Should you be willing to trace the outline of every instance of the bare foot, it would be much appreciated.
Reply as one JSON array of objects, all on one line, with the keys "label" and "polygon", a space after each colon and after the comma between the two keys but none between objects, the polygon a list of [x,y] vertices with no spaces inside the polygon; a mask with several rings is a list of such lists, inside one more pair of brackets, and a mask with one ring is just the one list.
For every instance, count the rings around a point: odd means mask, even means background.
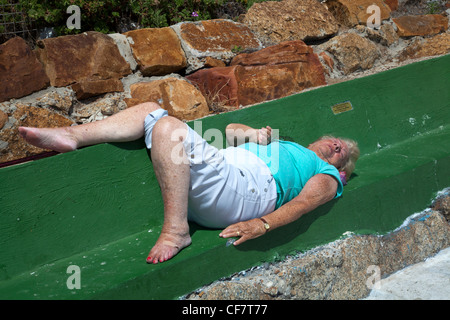
[{"label": "bare foot", "polygon": [[191,244],[191,239],[189,235],[183,236],[174,235],[165,233],[161,233],[161,234],[153,248],[151,250],[147,258],[147,263],[151,263],[155,264],[159,262],[163,262],[168,260],[175,256],[181,250]]},{"label": "bare foot", "polygon": [[48,149],[63,153],[75,150],[77,147],[77,142],[75,138],[71,136],[67,129],[68,128],[39,128],[23,127],[19,127],[19,132],[24,139],[29,143],[39,148]]}]

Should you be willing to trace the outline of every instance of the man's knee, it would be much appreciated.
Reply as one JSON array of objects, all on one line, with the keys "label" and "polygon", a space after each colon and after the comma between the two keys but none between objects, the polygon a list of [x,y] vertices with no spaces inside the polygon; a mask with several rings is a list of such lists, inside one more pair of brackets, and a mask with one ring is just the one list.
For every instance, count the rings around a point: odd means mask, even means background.
[{"label": "man's knee", "polygon": [[172,141],[183,141],[187,135],[187,131],[186,124],[174,117],[170,116],[166,116],[158,120],[154,126],[153,131],[154,139],[169,139]]}]

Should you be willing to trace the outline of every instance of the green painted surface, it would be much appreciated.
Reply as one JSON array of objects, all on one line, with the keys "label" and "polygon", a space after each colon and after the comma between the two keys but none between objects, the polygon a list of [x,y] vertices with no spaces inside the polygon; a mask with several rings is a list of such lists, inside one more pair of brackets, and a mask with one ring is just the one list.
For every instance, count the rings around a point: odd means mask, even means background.
[{"label": "green painted surface", "polygon": [[[241,122],[255,127],[269,125],[280,130],[280,135],[307,145],[322,134],[332,134],[353,138],[359,142],[362,154],[353,177],[345,188],[343,197],[329,203],[289,225],[238,247],[226,246],[226,240],[218,238],[219,230],[209,230],[191,224],[193,244],[165,264],[146,265],[145,258],[158,236],[163,220],[163,210],[160,192],[143,141],[124,144],[104,144],[0,170],[0,299],[174,299],[212,281],[266,261],[273,261],[296,251],[304,251],[339,238],[346,231],[365,233],[386,233],[398,227],[405,218],[429,205],[436,192],[450,185],[450,56],[444,56],[371,76],[314,90],[241,110],[202,119],[202,133],[211,128],[223,130],[229,122]],[[68,290],[66,283],[68,277],[67,268],[72,265],[80,266],[81,289]],[[353,110],[334,115],[332,107],[347,101],[351,102]]]}]

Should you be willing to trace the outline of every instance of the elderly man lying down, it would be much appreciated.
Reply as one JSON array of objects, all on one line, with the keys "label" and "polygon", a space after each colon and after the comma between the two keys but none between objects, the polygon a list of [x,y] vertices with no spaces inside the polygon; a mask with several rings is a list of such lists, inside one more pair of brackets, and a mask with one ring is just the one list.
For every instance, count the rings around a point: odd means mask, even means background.
[{"label": "elderly man lying down", "polygon": [[144,136],[146,145],[150,149],[154,170],[161,189],[164,206],[164,222],[159,238],[147,257],[147,263],[163,262],[173,257],[181,250],[191,244],[188,221],[193,221],[206,227],[223,229],[219,236],[224,238],[237,237],[234,245],[259,237],[272,230],[292,222],[321,205],[341,195],[343,191],[343,180],[351,175],[360,152],[353,140],[330,137],[323,137],[311,144],[306,148],[296,143],[272,139],[272,128],[255,129],[241,124],[229,124],[226,129],[226,138],[231,147],[221,150],[209,144],[185,123],[169,115],[155,103],[144,103],[120,112],[103,120],[82,125],[62,128],[38,128],[20,127],[19,132],[31,145],[60,152],[69,152],[81,147],[100,143],[133,141]]}]

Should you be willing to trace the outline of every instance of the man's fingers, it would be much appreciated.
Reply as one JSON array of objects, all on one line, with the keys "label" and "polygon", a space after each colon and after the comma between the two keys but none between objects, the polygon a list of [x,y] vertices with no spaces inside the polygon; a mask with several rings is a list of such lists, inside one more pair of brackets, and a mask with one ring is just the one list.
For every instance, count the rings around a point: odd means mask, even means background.
[{"label": "man's fingers", "polygon": [[248,240],[248,238],[244,236],[242,238],[241,236],[238,240],[234,241],[233,245],[236,246]]},{"label": "man's fingers", "polygon": [[259,129],[258,138],[258,143],[266,145],[270,140],[271,134],[270,127],[265,127],[267,128],[263,128]]},{"label": "man's fingers", "polygon": [[231,225],[223,230],[219,235],[220,237],[227,238],[239,236],[242,236],[241,232],[239,230],[235,225]]},{"label": "man's fingers", "polygon": [[256,238],[264,234],[266,230],[261,230],[262,227],[260,226],[261,222],[257,219],[253,219],[245,222],[240,222],[229,226],[222,231],[219,235],[220,237],[225,238],[237,237],[238,239],[232,245],[238,245],[243,243],[248,240]]}]

